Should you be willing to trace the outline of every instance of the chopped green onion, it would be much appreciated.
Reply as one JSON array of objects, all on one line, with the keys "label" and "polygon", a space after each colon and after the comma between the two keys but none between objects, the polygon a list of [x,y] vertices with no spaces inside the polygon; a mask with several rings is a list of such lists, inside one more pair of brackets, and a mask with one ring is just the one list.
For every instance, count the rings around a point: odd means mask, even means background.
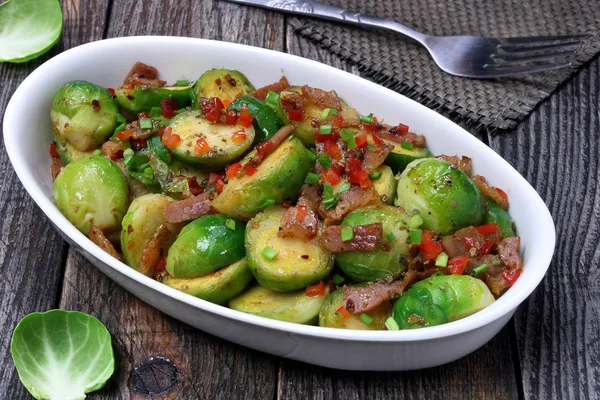
[{"label": "chopped green onion", "polygon": [[345,280],[345,278],[337,274],[335,274],[333,278],[333,281],[336,286],[338,286],[344,282]]},{"label": "chopped green onion", "polygon": [[390,241],[396,240],[395,239],[395,234],[394,236],[393,232],[390,232],[387,236],[386,234],[386,238]]},{"label": "chopped green onion", "polygon": [[117,114],[117,115],[116,119],[119,124],[126,124],[127,121],[125,117],[121,114]]},{"label": "chopped green onion", "polygon": [[422,243],[422,230],[420,229],[414,229],[410,231],[410,243],[414,245],[418,245]]},{"label": "chopped green onion", "polygon": [[177,80],[176,82],[176,86],[184,87],[185,86],[189,86],[189,80],[182,79],[184,80]]},{"label": "chopped green onion", "polygon": [[381,178],[382,174],[382,172],[380,171],[376,171],[370,174],[369,175],[370,179],[373,180],[377,180]]},{"label": "chopped green onion", "polygon": [[480,273],[485,271],[488,267],[488,265],[484,263],[485,264],[482,264],[472,270],[473,275],[476,276],[480,274]]},{"label": "chopped green onion", "polygon": [[235,225],[235,220],[231,219],[227,219],[225,223],[226,227],[231,230],[235,230],[236,224]]},{"label": "chopped green onion", "polygon": [[142,118],[139,123],[141,129],[152,129],[152,120],[149,118]]},{"label": "chopped green onion", "polygon": [[413,150],[414,146],[413,144],[409,142],[403,141],[401,145],[402,148],[409,150]]},{"label": "chopped green onion", "polygon": [[322,112],[320,116],[321,119],[326,119],[330,114],[335,115],[339,114],[336,108],[325,108]]},{"label": "chopped green onion", "polygon": [[359,318],[360,318],[361,321],[367,325],[371,325],[372,321],[373,321],[372,317],[371,317],[367,314],[366,313],[362,313]]},{"label": "chopped green onion", "polygon": [[353,133],[347,129],[343,127],[340,131],[340,135],[343,141],[346,142],[347,146],[348,149],[352,149],[356,148],[355,137]]},{"label": "chopped green onion", "polygon": [[328,135],[331,134],[333,128],[331,124],[327,124],[325,125],[321,125],[319,129],[320,134],[324,135]]},{"label": "chopped green onion", "polygon": [[103,152],[99,149],[95,149],[97,150],[94,150],[93,155],[96,156],[100,156],[102,153]]},{"label": "chopped green onion", "polygon": [[388,330],[392,331],[393,330],[400,330],[400,328],[398,324],[393,317],[389,317],[386,321],[385,324]]},{"label": "chopped green onion", "polygon": [[132,156],[134,155],[134,151],[130,148],[126,149],[125,149],[123,153],[124,156]]},{"label": "chopped green onion", "polygon": [[348,183],[346,182],[342,184],[341,183],[338,187],[337,185],[336,192],[338,194],[340,194],[350,189],[351,187],[352,186]]},{"label": "chopped green onion", "polygon": [[342,241],[348,241],[353,239],[354,237],[353,231],[352,227],[342,227],[341,230],[341,235]]},{"label": "chopped green onion", "polygon": [[410,220],[410,228],[415,229],[419,228],[423,223],[422,217],[418,214],[416,214],[412,216]]},{"label": "chopped green onion", "polygon": [[264,202],[263,200],[259,206],[261,209],[267,208],[275,204],[275,200],[273,199],[265,199]]},{"label": "chopped green onion", "polygon": [[263,257],[264,257],[269,260],[273,260],[277,255],[277,251],[276,251],[270,247],[269,248],[268,246],[264,248],[262,252]]},{"label": "chopped green onion", "polygon": [[162,116],[162,111],[161,107],[152,107],[150,113],[151,117],[156,118],[158,118]]},{"label": "chopped green onion", "polygon": [[371,124],[374,122],[373,115],[372,113],[367,116],[361,116],[359,117],[360,121],[367,124]]},{"label": "chopped green onion", "polygon": [[326,210],[330,209],[336,205],[339,198],[339,194],[334,194],[332,185],[326,182],[323,186],[323,205]]},{"label": "chopped green onion", "polygon": [[271,105],[276,106],[279,104],[279,99],[280,97],[278,93],[271,91],[269,91],[265,99],[267,104]]},{"label": "chopped green onion", "polygon": [[322,175],[311,172],[309,172],[306,177],[304,182],[307,184],[317,184],[320,180]]},{"label": "chopped green onion", "polygon": [[320,163],[323,168],[327,169],[331,168],[331,162],[329,156],[325,154],[319,154],[317,157],[317,161]]},{"label": "chopped green onion", "polygon": [[446,253],[442,252],[436,257],[435,264],[435,266],[442,267],[446,267],[448,262],[449,257],[448,256]]},{"label": "chopped green onion", "polygon": [[309,156],[311,163],[314,163],[317,158],[315,149],[311,148],[309,148]]}]

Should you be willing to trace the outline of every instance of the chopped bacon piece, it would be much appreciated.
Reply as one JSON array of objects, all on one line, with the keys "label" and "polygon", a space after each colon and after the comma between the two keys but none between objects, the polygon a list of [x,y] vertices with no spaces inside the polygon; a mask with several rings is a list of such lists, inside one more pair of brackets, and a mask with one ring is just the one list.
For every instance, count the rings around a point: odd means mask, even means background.
[{"label": "chopped bacon piece", "polygon": [[523,269],[523,262],[518,252],[520,244],[520,239],[517,235],[516,237],[509,237],[502,240],[498,245],[498,254],[500,258],[506,267],[510,269]]},{"label": "chopped bacon piece", "polygon": [[156,68],[152,67],[140,62],[136,62],[136,63],[129,72],[124,81],[124,84],[128,84],[136,86],[141,85],[151,86],[156,87],[161,87],[165,86],[166,82],[158,79],[158,72]]},{"label": "chopped bacon piece", "polygon": [[377,145],[374,149],[368,149],[365,151],[361,165],[363,170],[368,174],[374,172],[377,167],[383,163],[393,148],[393,146],[389,144]]},{"label": "chopped bacon piece", "polygon": [[139,139],[146,139],[150,137],[156,131],[153,129],[141,129],[139,120],[134,121],[126,125],[124,130],[119,133],[118,136],[120,140],[124,140],[128,138]]},{"label": "chopped bacon piece", "polygon": [[381,138],[397,143],[408,142],[412,144],[417,147],[424,147],[426,142],[425,138],[424,136],[415,134],[410,132],[404,133],[397,127],[390,127],[386,125],[382,125],[380,129],[376,130],[376,134]]},{"label": "chopped bacon piece", "polygon": [[343,241],[341,235],[343,227],[338,225],[334,226],[329,226],[325,231],[322,239],[324,247],[332,253],[337,253],[351,251],[375,251],[382,237],[383,233],[382,223],[378,222],[372,224],[352,226],[353,236],[352,240]]},{"label": "chopped bacon piece", "polygon": [[[481,249],[488,240],[492,242],[492,245],[500,243],[502,236],[500,230],[494,231],[487,229],[480,230],[481,227],[476,228],[471,226],[459,230],[452,235],[447,235],[442,238],[442,246],[444,250],[450,258],[464,254],[468,254],[473,257],[478,255],[481,253]],[[491,250],[491,246],[489,250],[484,248],[484,252],[488,252]]]},{"label": "chopped bacon piece", "polygon": [[93,224],[90,228],[88,235],[89,239],[97,245],[104,251],[118,260],[121,260],[121,257],[112,244],[106,237],[103,232],[103,231],[94,225]]},{"label": "chopped bacon piece", "polygon": [[370,283],[365,286],[344,287],[345,294],[344,301],[345,308],[352,314],[357,315],[371,310],[377,307],[386,301],[399,297],[407,287],[416,281],[418,273],[414,270],[408,270],[402,280],[398,280],[391,282],[374,282]]},{"label": "chopped bacon piece", "polygon": [[163,209],[163,215],[167,223],[178,223],[197,218],[210,212],[211,206],[211,195],[209,192],[205,192],[197,196],[193,196],[187,199],[168,203]]},{"label": "chopped bacon piece", "polygon": [[296,205],[302,205],[316,212],[318,211],[321,200],[320,196],[318,192],[318,186],[314,185],[304,184],[301,190],[299,198]]},{"label": "chopped bacon piece", "polygon": [[331,107],[341,110],[341,102],[336,92],[334,91],[330,91],[328,92],[321,89],[310,87],[306,85],[302,87],[302,92],[305,98],[310,101],[314,103],[323,107]]},{"label": "chopped bacon piece", "polygon": [[441,155],[437,157],[437,158],[447,162],[451,164],[455,167],[459,169],[463,172],[468,176],[471,176],[472,173],[471,158],[464,156],[459,157],[457,156],[453,156]]},{"label": "chopped bacon piece", "polygon": [[500,194],[496,188],[489,185],[487,182],[485,177],[478,175],[474,175],[472,179],[481,191],[483,195],[493,200],[505,210],[509,209],[508,208],[508,200]]},{"label": "chopped bacon piece", "polygon": [[140,272],[148,276],[154,276],[156,272],[156,267],[159,261],[166,251],[172,244],[175,240],[181,227],[172,232],[166,224],[160,224],[158,227],[142,253],[139,272]]},{"label": "chopped bacon piece", "polygon": [[118,142],[106,141],[101,146],[102,155],[112,160],[115,160],[122,157],[125,149],[122,143]]},{"label": "chopped bacon piece", "polygon": [[257,154],[245,164],[244,169],[239,172],[237,176],[239,177],[243,176],[245,169],[249,167],[252,168],[257,168],[267,156],[273,152],[290,134],[295,128],[291,125],[281,127],[268,141],[272,144],[269,146],[261,146],[262,144],[257,145],[257,149],[260,145],[261,151],[257,150]]},{"label": "chopped bacon piece", "polygon": [[321,205],[319,209],[319,213],[324,220],[326,225],[330,225],[341,220],[345,215],[354,210],[370,205],[379,204],[381,199],[371,185],[368,189],[363,189],[356,185],[353,185],[350,189],[342,193],[339,198],[336,207],[327,210]]},{"label": "chopped bacon piece", "polygon": [[250,93],[250,95],[260,100],[264,101],[269,91],[276,92],[274,93],[279,93],[285,89],[289,87],[289,84],[286,77],[284,75],[279,81],[269,85],[257,89]]},{"label": "chopped bacon piece", "polygon": [[304,107],[304,99],[301,94],[294,91],[285,91],[280,97],[280,103],[287,113],[290,120],[294,121],[298,121],[302,120],[303,113]]},{"label": "chopped bacon piece", "polygon": [[282,217],[280,223],[280,229],[277,235],[282,238],[297,238],[303,240],[309,240],[317,234],[318,228],[318,219],[315,211],[304,205],[297,206],[288,208]]},{"label": "chopped bacon piece", "polygon": [[63,161],[59,158],[53,158],[52,161],[50,169],[52,181],[54,181],[64,166]]}]

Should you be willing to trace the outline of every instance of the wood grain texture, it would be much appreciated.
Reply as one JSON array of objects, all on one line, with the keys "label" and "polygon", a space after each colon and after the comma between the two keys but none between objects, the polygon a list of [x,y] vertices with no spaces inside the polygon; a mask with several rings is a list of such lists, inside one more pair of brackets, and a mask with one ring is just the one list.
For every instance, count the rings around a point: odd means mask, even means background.
[{"label": "wood grain texture", "polygon": [[[118,361],[117,371],[103,390],[89,397],[101,399],[138,399],[149,398],[144,393],[154,394],[151,398],[166,399],[235,399],[240,398],[271,399],[275,396],[278,360],[274,357],[227,342],[190,327],[163,314],[144,303],[107,278],[71,248],[68,257],[61,300],[61,308],[80,310],[97,316],[107,327],[113,337],[113,345]],[[221,2],[199,1],[159,2],[115,1],[112,6],[107,36],[158,35],[192,36],[239,42],[283,51],[283,16]],[[235,23],[239,28],[223,29]],[[143,366],[149,366],[143,373]]]},{"label": "wood grain texture", "polygon": [[[5,367],[0,370],[0,397],[10,399],[26,398],[27,392],[20,383],[10,356],[9,348],[12,332],[19,320],[30,312],[47,310],[58,306],[57,295],[60,289],[66,253],[66,245],[41,211],[29,196],[19,181],[10,163],[3,144],[0,151],[0,233],[0,363]],[[13,92],[26,76],[45,61],[62,50],[92,40],[101,39],[108,6],[107,1],[96,1],[88,2],[73,0],[61,2],[64,12],[64,34],[58,44],[47,54],[35,60],[22,64],[0,63],[0,119],[3,119],[6,106]],[[93,7],[94,13],[80,12]]]},{"label": "wood grain texture", "polygon": [[[370,373],[335,371],[286,360],[281,362],[278,387],[278,399],[375,399],[419,399],[427,397],[445,399],[516,399],[518,393],[512,355],[510,351],[510,329],[506,328],[489,343],[472,354],[458,361],[445,366],[419,371],[403,373]],[[355,74],[360,75],[358,69],[341,62],[337,58],[313,43],[301,39],[293,33],[293,29],[289,24],[287,28],[286,43],[288,52],[328,64]]]},{"label": "wood grain texture", "polygon": [[528,399],[600,399],[600,138],[600,60],[596,59],[542,105],[510,135],[490,137],[490,141],[493,148],[515,167],[535,188],[549,207],[556,225],[557,241],[554,259],[543,282],[518,312],[515,321],[524,395]]}]

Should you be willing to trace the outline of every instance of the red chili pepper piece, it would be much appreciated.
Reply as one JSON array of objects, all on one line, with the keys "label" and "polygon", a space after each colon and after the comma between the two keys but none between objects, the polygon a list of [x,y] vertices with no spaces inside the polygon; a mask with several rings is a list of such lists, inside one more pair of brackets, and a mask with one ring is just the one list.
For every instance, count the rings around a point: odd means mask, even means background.
[{"label": "red chili pepper piece", "polygon": [[248,165],[247,164],[244,168],[244,171],[246,175],[251,176],[255,174],[257,170],[255,167]]},{"label": "red chili pepper piece", "polygon": [[257,153],[262,156],[268,155],[272,151],[273,145],[273,143],[269,140],[267,140],[260,143],[256,146]]},{"label": "red chili pepper piece", "polygon": [[481,234],[485,236],[494,234],[500,230],[499,226],[496,224],[485,224],[480,226],[476,227],[477,231]]},{"label": "red chili pepper piece", "polygon": [[342,158],[342,154],[338,145],[337,142],[327,141],[326,140],[324,148],[324,152],[331,158],[337,161],[341,160]]},{"label": "red chili pepper piece", "polygon": [[178,102],[176,98],[169,98],[161,100],[160,104],[161,108],[161,112],[164,118],[166,118],[170,119],[174,117],[175,113],[175,112],[178,108]]},{"label": "red chili pepper piece", "polygon": [[224,180],[222,178],[219,174],[211,172],[209,176],[209,185],[213,186],[215,188],[216,192],[220,194],[222,191],[225,184]]},{"label": "red chili pepper piece", "polygon": [[237,144],[237,143],[241,143],[246,141],[247,137],[245,131],[242,130],[240,131],[233,133],[232,137],[232,141]]},{"label": "red chili pepper piece", "polygon": [[210,147],[207,142],[204,138],[201,138],[196,141],[196,144],[194,150],[194,154],[197,156],[201,156],[206,153],[210,151]]},{"label": "red chili pepper piece", "polygon": [[108,88],[108,91],[112,94],[110,95],[114,95],[115,94],[115,90],[112,88]]},{"label": "red chili pepper piece", "polygon": [[347,164],[347,176],[350,183],[358,184],[361,188],[365,189],[371,186],[371,181],[367,173],[362,169],[360,159],[352,158]]},{"label": "red chili pepper piece", "polygon": [[464,241],[466,245],[469,250],[477,246],[477,241],[472,237],[468,236],[464,238]]},{"label": "red chili pepper piece", "polygon": [[499,188],[495,188],[496,190],[500,195],[503,199],[508,200],[508,196],[503,190]]},{"label": "red chili pepper piece", "polygon": [[292,121],[301,121],[303,116],[303,115],[302,111],[293,109],[288,107],[286,110],[288,117],[289,120]]},{"label": "red chili pepper piece", "polygon": [[226,177],[230,179],[236,176],[239,171],[242,167],[241,163],[237,162],[229,166],[226,171]]},{"label": "red chili pepper piece", "polygon": [[209,121],[214,122],[219,120],[221,110],[223,110],[223,104],[218,97],[214,97],[210,98],[200,98],[200,107],[204,115]]},{"label": "red chili pepper piece", "polygon": [[336,310],[337,313],[341,315],[344,320],[351,316],[350,315],[350,314],[344,306],[342,306]]},{"label": "red chili pepper piece", "polygon": [[409,126],[401,123],[397,126],[396,131],[397,133],[401,135],[405,134],[409,132]]},{"label": "red chili pepper piece", "polygon": [[307,207],[303,205],[301,205],[297,207],[297,211],[296,218],[299,222],[302,222],[306,216],[307,214]]},{"label": "red chili pepper piece", "polygon": [[240,110],[238,119],[238,123],[244,127],[247,128],[251,126],[253,119],[252,115],[250,114],[250,110],[246,107],[242,107]]},{"label": "red chili pepper piece", "polygon": [[343,124],[344,121],[342,117],[340,116],[338,116],[332,120],[332,125],[338,128],[341,128]]},{"label": "red chili pepper piece", "polygon": [[237,122],[238,114],[236,110],[229,110],[225,115],[225,121],[227,125],[231,125],[232,126],[236,124]]},{"label": "red chili pepper piece", "polygon": [[468,262],[468,256],[466,255],[460,255],[449,260],[448,262],[448,266],[451,273],[452,274],[461,275],[464,273],[466,266]]},{"label": "red chili pepper piece", "polygon": [[325,285],[323,281],[320,281],[319,283],[312,286],[307,287],[306,290],[306,294],[308,297],[312,297],[321,296],[325,294]]},{"label": "red chili pepper piece", "polygon": [[331,168],[323,170],[323,175],[322,175],[324,180],[332,185],[336,185],[340,183],[342,179],[342,178],[335,169]]},{"label": "red chili pepper piece", "polygon": [[358,148],[362,148],[368,145],[368,139],[366,134],[364,133],[355,137],[355,143]]},{"label": "red chili pepper piece", "polygon": [[49,154],[50,154],[52,158],[58,158],[60,157],[58,152],[57,150],[57,146],[55,143],[51,143],[49,146]]},{"label": "red chili pepper piece", "polygon": [[190,177],[192,178],[188,178],[188,184],[191,194],[195,196],[200,194],[203,192],[203,188],[198,184],[197,179],[196,177]]},{"label": "red chili pepper piece", "polygon": [[479,254],[484,255],[482,254],[486,254],[490,252],[493,246],[494,242],[490,240],[485,240],[485,241],[481,246],[479,250]]},{"label": "red chili pepper piece", "polygon": [[373,134],[372,137],[374,143],[378,145],[379,145],[384,143],[382,139],[380,138],[375,134]]},{"label": "red chili pepper piece", "polygon": [[513,286],[516,281],[519,277],[521,273],[521,269],[510,269],[502,272],[502,278],[507,282],[509,286]]}]

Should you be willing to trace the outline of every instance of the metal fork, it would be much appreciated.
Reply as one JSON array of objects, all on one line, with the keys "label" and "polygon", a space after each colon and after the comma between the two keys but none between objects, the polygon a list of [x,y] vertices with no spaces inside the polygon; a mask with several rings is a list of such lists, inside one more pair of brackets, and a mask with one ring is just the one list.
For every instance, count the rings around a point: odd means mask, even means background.
[{"label": "metal fork", "polygon": [[495,78],[547,71],[572,66],[567,57],[574,54],[586,35],[546,36],[527,37],[493,38],[474,36],[434,36],[423,34],[394,21],[326,5],[309,0],[226,0],[236,3],[278,10],[288,13],[348,23],[368,27],[380,28],[403,34],[417,41],[427,49],[439,67],[447,73],[458,76],[472,78]]}]

